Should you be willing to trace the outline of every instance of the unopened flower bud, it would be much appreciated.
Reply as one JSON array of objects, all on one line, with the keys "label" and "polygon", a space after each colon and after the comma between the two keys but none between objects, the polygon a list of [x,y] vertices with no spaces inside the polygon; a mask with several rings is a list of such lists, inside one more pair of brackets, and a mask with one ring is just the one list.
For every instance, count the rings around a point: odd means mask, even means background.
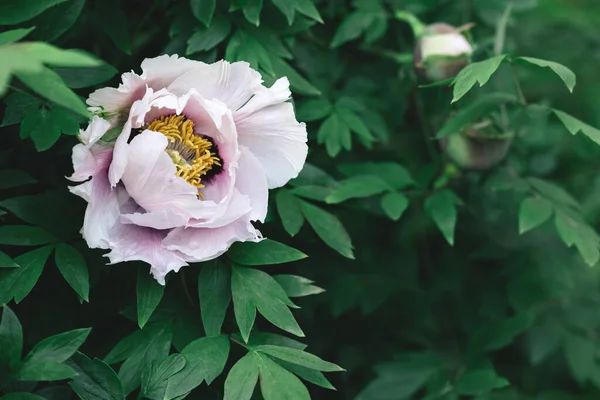
[{"label": "unopened flower bud", "polygon": [[502,161],[506,156],[512,142],[512,135],[500,134],[495,134],[490,126],[484,127],[480,124],[469,128],[462,132],[451,135],[441,139],[440,144],[442,150],[449,159],[461,169],[481,171],[488,170]]},{"label": "unopened flower bud", "polygon": [[428,26],[424,34],[418,41],[414,54],[414,64],[417,71],[423,76],[432,81],[438,81],[448,79],[454,77],[468,62],[468,57],[473,51],[472,47],[464,35],[460,33],[458,29],[450,25],[442,23],[438,23]]}]

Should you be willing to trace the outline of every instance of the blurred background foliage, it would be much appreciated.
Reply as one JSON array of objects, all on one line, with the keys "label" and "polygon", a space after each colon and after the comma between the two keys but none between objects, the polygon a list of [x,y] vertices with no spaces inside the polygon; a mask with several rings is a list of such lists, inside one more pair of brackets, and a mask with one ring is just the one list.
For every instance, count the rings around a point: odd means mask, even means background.
[{"label": "blurred background foliage", "polygon": [[[123,371],[125,365],[140,371],[152,363],[152,355],[135,350],[116,358],[114,346],[127,335],[140,331],[136,323],[136,264],[108,266],[98,252],[87,249],[79,237],[84,205],[67,193],[65,176],[71,174],[70,150],[86,113],[82,101],[93,88],[119,84],[119,72],[138,71],[142,59],[168,53],[208,62],[245,60],[261,71],[268,85],[281,75],[290,78],[298,119],[307,122],[310,148],[306,170],[285,188],[271,192],[269,221],[260,229],[267,237],[294,246],[310,256],[306,260],[265,269],[270,274],[298,274],[316,282],[317,288],[304,281],[299,294],[286,289],[289,297],[326,292],[294,301],[302,308],[294,312],[311,352],[348,370],[327,376],[337,391],[310,385],[312,399],[399,400],[406,399],[551,400],[600,398],[600,299],[597,228],[600,221],[600,147],[584,135],[571,135],[549,107],[559,109],[592,126],[599,126],[600,4],[595,0],[179,0],[3,0],[0,4],[0,24],[3,31],[21,30],[14,42],[0,45],[0,88],[5,92],[0,155],[0,262],[37,265],[18,278],[10,268],[0,270],[0,303],[7,303],[22,322],[26,352],[44,338],[73,329],[92,327],[91,333],[77,331],[81,352],[110,363],[135,399],[139,391]],[[457,27],[473,23],[467,34],[474,45],[473,62],[493,57],[499,28],[506,27],[503,53],[554,61],[569,67],[578,77],[573,95],[550,69],[518,64],[517,75],[529,107],[499,106],[486,113],[508,117],[504,130],[516,135],[504,160],[481,171],[462,170],[445,154],[435,137],[457,113],[498,93],[517,94],[513,67],[504,62],[484,87],[477,87],[451,105],[453,89],[445,85],[429,87],[413,70],[412,57],[416,41],[409,24],[396,18],[397,10],[412,14],[425,24],[443,22]],[[167,352],[179,352],[191,341],[204,336],[197,294],[200,265],[193,265],[172,277],[144,335],[165,341]],[[66,382],[0,381],[2,392],[34,392],[48,400],[76,398]],[[208,386],[201,385],[186,398],[222,399],[227,370],[244,354],[242,347],[233,347],[223,374]],[[239,331],[230,309],[222,330],[230,335]],[[260,318],[254,331],[283,333]],[[270,399],[304,398],[285,394],[285,384]],[[54,48],[21,47],[32,42],[49,42]],[[84,366],[84,356],[77,352],[69,362]],[[57,251],[43,267],[52,247],[30,248],[50,243]],[[79,266],[79,273],[65,272],[66,264]],[[588,137],[600,133],[588,126]],[[64,49],[80,49],[84,52],[63,53]]]}]

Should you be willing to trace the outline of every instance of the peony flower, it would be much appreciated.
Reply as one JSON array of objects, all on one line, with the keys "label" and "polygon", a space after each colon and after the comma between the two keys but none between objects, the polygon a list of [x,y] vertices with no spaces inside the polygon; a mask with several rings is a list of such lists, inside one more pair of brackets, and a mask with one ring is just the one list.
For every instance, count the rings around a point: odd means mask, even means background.
[{"label": "peony flower", "polygon": [[468,62],[467,58],[474,50],[464,35],[459,32],[458,29],[450,25],[442,23],[437,23],[428,26],[423,35],[419,40],[415,50],[414,58],[416,69],[424,76],[433,81],[438,81],[448,79],[454,77]]},{"label": "peony flower", "polygon": [[85,131],[80,132],[80,143],[73,148],[73,174],[69,179],[82,183],[69,189],[88,202],[82,230],[82,234],[90,248],[110,249],[107,255],[111,263],[140,260],[150,264],[152,274],[162,285],[169,271],[177,271],[188,263],[211,260],[221,255],[235,242],[259,242],[262,238],[252,221],[264,222],[267,212],[268,190],[282,186],[300,173],[307,155],[307,135],[305,125],[296,121],[292,104],[286,101],[291,97],[287,78],[278,79],[269,89],[263,86],[260,74],[244,62],[231,63],[224,61],[209,64],[167,55],[142,61],[142,74],[124,73],[119,88],[103,88],[92,93],[87,101],[94,115]]}]

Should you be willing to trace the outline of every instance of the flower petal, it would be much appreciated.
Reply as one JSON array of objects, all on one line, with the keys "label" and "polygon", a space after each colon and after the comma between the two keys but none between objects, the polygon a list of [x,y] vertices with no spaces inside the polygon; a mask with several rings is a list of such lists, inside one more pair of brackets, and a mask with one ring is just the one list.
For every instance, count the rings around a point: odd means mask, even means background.
[{"label": "flower petal", "polygon": [[131,72],[122,74],[122,82],[117,89],[108,87],[99,89],[90,94],[87,100],[87,104],[93,107],[100,107],[105,111],[111,113],[118,113],[129,108],[132,103],[140,98],[144,95],[146,85],[143,78]]},{"label": "flower petal", "polygon": [[72,159],[74,172],[68,179],[72,181],[79,182],[85,181],[90,177],[95,175],[100,171],[107,168],[112,158],[112,148],[108,148],[100,146],[93,146],[89,148],[82,144],[78,144],[73,148]]},{"label": "flower petal", "polygon": [[184,58],[177,55],[162,55],[154,58],[148,58],[141,62],[141,67],[143,72],[141,76],[146,82],[147,85],[155,90],[159,90],[167,87],[175,80],[187,72],[191,69],[200,65],[207,65],[201,62]]},{"label": "flower petal", "polygon": [[[243,112],[244,108],[234,115],[240,145],[247,147],[259,160],[267,177],[268,186],[270,189],[280,187],[297,176],[303,167],[308,152],[306,127],[304,123],[298,123],[295,118],[293,106],[289,103],[281,103],[259,108],[249,102],[252,112],[248,113]],[[273,92],[274,97],[280,96],[281,92],[278,87]],[[264,98],[260,101],[264,104],[271,104],[268,100]]]},{"label": "flower petal", "polygon": [[238,162],[238,168],[236,180],[236,186],[239,191],[249,197],[251,201],[251,210],[249,216],[250,220],[263,222],[267,214],[268,204],[268,187],[265,173],[258,159],[245,147],[240,148],[241,155]]},{"label": "flower petal", "polygon": [[[109,178],[113,188],[119,182],[125,170],[127,163],[129,148],[128,144],[132,128],[138,128],[144,125],[148,114],[151,119],[167,113],[177,113],[181,112],[181,106],[178,98],[164,90],[160,90],[155,92],[150,88],[146,88],[145,95],[139,100],[135,101],[131,107],[127,121],[126,121],[120,134],[115,143],[114,148],[113,160],[109,170]],[[152,110],[153,106],[157,115],[153,115]]]},{"label": "flower petal", "polygon": [[238,62],[232,63],[222,60],[212,64],[200,64],[191,69],[167,86],[167,88],[170,92],[180,95],[187,93],[190,88],[195,88],[201,96],[207,99],[217,99],[224,103],[233,111],[237,110],[245,104],[254,94],[262,89],[262,79],[259,73],[250,67],[249,63],[243,62]]},{"label": "flower petal", "polygon": [[95,144],[108,131],[110,127],[110,123],[103,119],[98,116],[93,116],[88,125],[85,131],[80,131],[78,137],[85,146],[89,147]]},{"label": "flower petal", "polygon": [[141,227],[133,225],[120,225],[121,229],[116,230],[112,237],[111,252],[106,255],[112,264],[127,261],[143,261],[150,264],[152,273],[155,278],[161,285],[165,285],[165,276],[171,271],[178,272],[181,267],[188,265],[178,253],[167,249],[163,245],[162,241],[165,236],[164,231],[159,231],[154,229]]},{"label": "flower petal", "polygon": [[163,241],[163,244],[170,250],[174,250],[179,251],[188,256],[188,261],[201,262],[213,259],[223,254],[235,242],[243,242],[247,241],[258,242],[263,239],[260,232],[254,228],[250,222],[244,217],[228,225],[218,228],[178,228],[171,231]]},{"label": "flower petal", "polygon": [[122,181],[128,193],[140,207],[149,212],[170,209],[174,214],[178,214],[187,218],[209,218],[213,213],[212,209],[216,206],[214,202],[198,200],[197,189],[182,178],[176,176],[176,168],[173,162],[165,150],[169,140],[161,133],[146,130],[134,138],[129,145],[129,151],[126,169],[122,177]]}]

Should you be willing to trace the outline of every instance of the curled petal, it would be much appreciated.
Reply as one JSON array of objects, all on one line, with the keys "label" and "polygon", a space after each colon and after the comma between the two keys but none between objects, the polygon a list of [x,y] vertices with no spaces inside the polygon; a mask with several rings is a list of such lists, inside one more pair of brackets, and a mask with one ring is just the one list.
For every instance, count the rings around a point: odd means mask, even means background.
[{"label": "curled petal", "polygon": [[271,105],[248,114],[235,115],[240,145],[247,147],[259,160],[267,177],[268,187],[272,189],[283,186],[291,179],[295,178],[301,170],[307,157],[308,147],[306,143],[307,135],[305,124],[296,121],[292,104],[288,103]]},{"label": "curled petal", "polygon": [[235,242],[243,242],[247,241],[258,242],[263,239],[260,232],[254,228],[250,222],[245,218],[241,219],[219,228],[178,228],[171,231],[163,241],[163,243],[168,249],[178,251],[188,256],[187,261],[200,262],[207,261],[215,258],[221,255]]},{"label": "curled petal", "polygon": [[217,99],[224,103],[234,112],[241,107],[256,93],[263,89],[262,84],[262,79],[259,73],[250,67],[249,63],[243,62],[238,62],[232,63],[222,60],[212,64],[200,64],[191,69],[167,86],[167,88],[170,92],[180,95],[187,93],[190,88],[196,89],[200,95],[209,100]]},{"label": "curled petal", "polygon": [[236,179],[236,186],[239,191],[249,197],[251,201],[251,210],[249,214],[250,220],[263,222],[267,215],[268,203],[268,187],[266,175],[257,157],[252,154],[248,148],[241,147],[241,155],[238,162],[239,166]]},{"label": "curled petal", "polygon": [[170,210],[174,214],[180,215],[183,221],[193,218],[205,218],[213,215],[214,202],[199,200],[197,188],[188,183],[182,178],[176,176],[176,168],[173,162],[165,150],[169,140],[161,133],[146,130],[134,138],[129,145],[129,150],[127,166],[122,178],[123,183],[128,193],[138,205],[148,212]]}]

